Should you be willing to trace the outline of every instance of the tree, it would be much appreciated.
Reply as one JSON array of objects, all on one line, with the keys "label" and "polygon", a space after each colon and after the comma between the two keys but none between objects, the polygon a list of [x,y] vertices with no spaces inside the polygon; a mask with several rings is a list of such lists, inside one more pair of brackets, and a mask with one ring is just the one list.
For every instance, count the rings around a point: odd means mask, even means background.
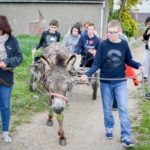
[{"label": "tree", "polygon": [[124,10],[125,12],[125,10],[130,11],[131,7],[137,5],[135,4],[139,3],[140,0],[120,0],[120,8],[119,13],[118,20],[121,21],[121,17]]},{"label": "tree", "polygon": [[119,22],[121,22],[121,17],[123,12],[125,8],[126,0],[121,0],[121,3],[118,17]]},{"label": "tree", "polygon": [[109,4],[108,8],[109,6],[109,15],[112,15],[113,13],[114,0],[109,0],[108,6]]},{"label": "tree", "polygon": [[[136,34],[138,30],[138,26],[136,21],[132,18],[132,16],[130,12],[131,12],[131,8],[137,4],[137,2],[138,4],[140,0],[121,0],[119,1],[120,9],[113,13],[111,13],[111,6],[110,8],[109,6],[110,10],[109,8],[110,11],[109,16],[109,20],[115,19],[119,21],[121,23],[123,31],[127,36],[132,36]],[[112,5],[110,1],[110,6]]]}]

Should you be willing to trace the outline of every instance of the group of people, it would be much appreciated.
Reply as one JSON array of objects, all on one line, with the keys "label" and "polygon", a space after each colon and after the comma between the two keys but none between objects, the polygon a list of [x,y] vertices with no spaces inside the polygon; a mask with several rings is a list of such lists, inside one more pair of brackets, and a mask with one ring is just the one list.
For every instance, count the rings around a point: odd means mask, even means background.
[{"label": "group of people", "polygon": [[[95,25],[94,24],[89,22],[85,22],[84,27],[85,28],[84,31],[81,31],[82,25],[79,21],[72,26],[64,37],[64,41],[63,42],[66,47],[70,50],[70,53],[75,54],[81,54],[82,56],[82,60],[80,66],[86,65],[84,66],[89,67],[92,65],[94,58],[95,53],[100,43],[100,41],[97,33],[95,29]],[[61,38],[61,34],[57,31],[59,24],[57,20],[51,20],[49,25],[49,29],[47,31],[43,32],[39,42],[37,46],[33,49],[32,48],[32,53],[34,53],[41,47],[45,48],[53,42],[60,42]]]},{"label": "group of people", "polygon": [[[104,116],[104,124],[106,131],[106,137],[109,139],[113,138],[113,129],[115,124],[114,119],[112,113],[112,109],[114,98],[117,102],[117,108],[119,113],[121,130],[121,138],[120,138],[123,143],[124,147],[133,147],[134,143],[130,140],[131,132],[128,110],[127,95],[125,75],[126,65],[130,66],[136,69],[144,70],[143,66],[139,63],[133,60],[130,49],[128,45],[128,41],[127,37],[123,34],[120,23],[116,20],[113,20],[108,23],[108,31],[106,39],[107,40],[101,41],[96,32],[94,24],[90,22],[84,23],[85,30],[81,32],[81,27],[80,23],[76,23],[70,28],[64,39],[64,45],[69,49],[72,54],[78,54],[82,56],[80,67],[91,67],[89,71],[84,74],[81,78],[83,81],[88,79],[94,73],[100,68],[100,77],[105,79],[100,81],[101,85],[100,91],[101,89],[101,94],[103,106]],[[57,33],[58,24],[52,24],[52,22],[57,22],[53,20],[50,23],[50,27],[48,31],[45,31],[42,35],[39,43],[36,49],[31,50],[33,53],[41,46],[45,47],[54,41],[49,39],[55,39],[55,42],[60,41],[59,38],[52,38],[52,33],[54,37],[58,37],[55,35],[61,35]],[[113,80],[105,80],[107,78],[115,79]],[[51,29],[55,27],[55,32]],[[120,78],[120,80],[116,79]]]},{"label": "group of people", "polygon": [[[9,133],[10,112],[10,100],[11,94],[13,87],[13,73],[12,69],[18,66],[22,61],[22,53],[19,44],[17,40],[12,34],[12,30],[8,21],[6,17],[0,15],[0,111],[2,126],[2,136],[5,142],[9,143],[12,142],[12,139]],[[12,70],[7,70],[7,68],[9,68]]]},{"label": "group of people", "polygon": [[[72,54],[78,54],[82,56],[80,66],[91,67],[81,78],[82,81],[86,80],[94,73],[100,68],[100,78],[105,78],[100,80],[101,87],[100,88],[102,100],[104,116],[104,124],[106,132],[105,134],[108,139],[113,138],[113,129],[115,124],[114,119],[112,113],[112,106],[115,98],[117,102],[120,121],[121,131],[121,140],[124,146],[129,147],[133,147],[134,145],[130,138],[131,134],[130,120],[129,120],[127,96],[126,83],[125,76],[126,64],[136,69],[144,70],[143,66],[139,63],[133,60],[130,49],[128,45],[126,36],[122,32],[120,23],[116,20],[113,20],[108,23],[107,31],[107,35],[106,39],[102,41],[99,37],[95,29],[95,25],[91,22],[87,22],[84,24],[85,30],[81,32],[81,23],[77,22],[70,28],[64,39],[64,45],[69,49]],[[11,142],[12,140],[9,134],[10,108],[10,99],[11,93],[13,86],[13,74],[12,70],[4,70],[7,68],[13,68],[19,65],[22,61],[22,53],[20,47],[16,38],[12,35],[12,31],[7,19],[5,16],[0,16],[0,108],[2,124],[3,138],[5,142]],[[61,38],[61,34],[57,31],[59,24],[57,20],[51,20],[49,25],[49,29],[43,32],[41,36],[40,40],[38,44],[32,51],[33,54],[41,47],[45,48],[53,42],[60,42]],[[113,80],[105,80],[110,78]],[[149,34],[150,30],[147,31]]]}]

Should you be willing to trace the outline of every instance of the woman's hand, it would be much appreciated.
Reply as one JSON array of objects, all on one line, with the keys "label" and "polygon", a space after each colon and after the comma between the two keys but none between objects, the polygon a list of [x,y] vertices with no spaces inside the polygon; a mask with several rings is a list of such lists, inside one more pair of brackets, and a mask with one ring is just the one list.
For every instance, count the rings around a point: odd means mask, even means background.
[{"label": "woman's hand", "polygon": [[6,68],[6,64],[4,62],[0,62],[0,68]]}]

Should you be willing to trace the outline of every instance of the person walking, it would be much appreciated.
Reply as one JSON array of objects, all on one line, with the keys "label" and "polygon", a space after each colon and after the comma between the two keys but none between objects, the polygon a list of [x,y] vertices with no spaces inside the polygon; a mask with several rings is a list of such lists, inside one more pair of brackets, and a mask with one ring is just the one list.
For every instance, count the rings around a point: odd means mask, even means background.
[{"label": "person walking", "polygon": [[12,35],[12,31],[7,19],[6,16],[4,16],[0,15],[0,109],[2,125],[2,136],[5,142],[9,143],[12,142],[12,139],[9,133],[10,112],[10,104],[11,94],[13,87],[13,82],[14,84],[13,77],[13,72],[12,70],[8,70],[5,68],[12,68],[12,69],[18,66],[22,61],[22,53],[18,42],[16,38]]},{"label": "person walking", "polygon": [[[105,134],[106,138],[111,139],[113,138],[113,129],[115,124],[112,112],[112,108],[114,97],[115,96],[117,101],[120,123],[121,131],[121,135],[120,139],[125,147],[133,147],[135,146],[130,137],[131,135],[131,130],[129,117],[128,110],[128,102],[126,86],[125,71],[125,64],[126,64],[136,69],[139,69],[144,70],[143,66],[139,63],[133,60],[132,57],[128,44],[123,39],[122,41],[119,37],[119,30],[121,27],[120,23],[116,20],[113,20],[108,23],[108,39],[102,41],[96,53],[96,54],[93,65],[92,66],[81,78],[82,82],[86,80],[94,73],[99,69],[100,69],[100,88],[102,100],[104,116],[104,124],[106,132]],[[120,78],[120,80],[116,79]],[[111,79],[113,80],[108,80]]]}]

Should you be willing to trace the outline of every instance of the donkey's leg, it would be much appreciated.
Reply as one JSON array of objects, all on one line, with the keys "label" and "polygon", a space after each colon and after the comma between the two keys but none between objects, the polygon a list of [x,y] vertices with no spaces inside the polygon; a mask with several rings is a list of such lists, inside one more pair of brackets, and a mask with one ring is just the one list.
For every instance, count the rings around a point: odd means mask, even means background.
[{"label": "donkey's leg", "polygon": [[58,114],[57,117],[58,122],[59,126],[58,137],[59,135],[59,141],[61,145],[66,145],[66,138],[64,134],[63,123],[64,116],[61,112],[61,114]]},{"label": "donkey's leg", "polygon": [[48,126],[52,126],[53,124],[53,110],[51,102],[51,100],[49,100],[48,105],[48,110],[49,112],[48,116],[47,123]]}]

